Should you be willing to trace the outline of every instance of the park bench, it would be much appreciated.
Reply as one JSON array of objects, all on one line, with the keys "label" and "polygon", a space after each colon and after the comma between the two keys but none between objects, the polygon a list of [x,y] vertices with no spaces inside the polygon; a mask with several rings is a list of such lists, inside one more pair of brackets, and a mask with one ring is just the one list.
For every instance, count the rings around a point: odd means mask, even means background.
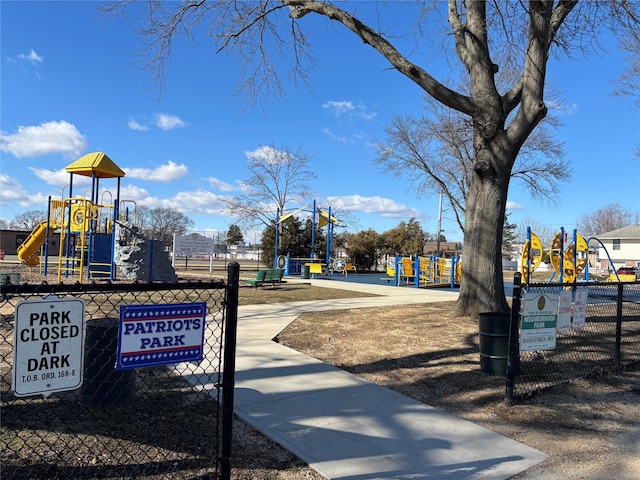
[{"label": "park bench", "polygon": [[247,280],[247,283],[253,285],[257,288],[265,285],[270,283],[273,287],[277,284],[287,283],[283,279],[284,269],[262,269],[257,272],[256,278]]}]

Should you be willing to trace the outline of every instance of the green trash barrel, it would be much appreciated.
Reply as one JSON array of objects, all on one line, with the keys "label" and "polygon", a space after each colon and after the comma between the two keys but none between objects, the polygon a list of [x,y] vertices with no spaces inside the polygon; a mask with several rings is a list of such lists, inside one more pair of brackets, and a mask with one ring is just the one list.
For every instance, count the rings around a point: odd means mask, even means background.
[{"label": "green trash barrel", "polygon": [[509,329],[510,319],[508,313],[494,312],[487,312],[485,313],[479,313],[479,333],[480,365],[481,373],[491,375],[495,375],[506,376],[508,355]]},{"label": "green trash barrel", "polygon": [[134,398],[135,392],[135,370],[115,370],[117,352],[118,330],[118,318],[102,318],[86,321],[86,328],[84,364],[84,376],[83,383],[79,398],[81,403],[95,405],[118,405],[128,402]]},{"label": "green trash barrel", "polygon": [[301,278],[304,279],[310,279],[310,266],[308,265],[302,265],[301,268]]}]

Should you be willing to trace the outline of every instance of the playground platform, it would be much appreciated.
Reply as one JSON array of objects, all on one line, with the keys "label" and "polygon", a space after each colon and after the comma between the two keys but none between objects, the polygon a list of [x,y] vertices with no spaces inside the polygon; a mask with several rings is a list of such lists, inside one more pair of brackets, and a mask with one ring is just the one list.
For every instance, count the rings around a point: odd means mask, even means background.
[{"label": "playground platform", "polygon": [[[332,280],[331,287],[376,293],[376,297],[340,299],[329,302],[310,301],[265,305],[240,306],[236,368],[235,412],[243,420],[296,455],[328,479],[353,480],[378,479],[507,479],[537,464],[546,458],[546,454],[491,431],[367,381],[274,342],[273,338],[292,321],[304,312],[414,304],[453,300],[458,296],[456,292],[393,287]],[[325,287],[329,282],[323,279],[300,280]]]}]

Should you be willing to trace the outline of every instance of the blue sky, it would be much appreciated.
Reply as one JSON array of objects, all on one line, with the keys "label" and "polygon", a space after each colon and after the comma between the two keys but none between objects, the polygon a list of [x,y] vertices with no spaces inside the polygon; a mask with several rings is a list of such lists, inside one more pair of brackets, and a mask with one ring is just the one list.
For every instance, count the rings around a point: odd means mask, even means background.
[{"label": "blue sky", "polygon": [[[120,197],[149,207],[168,206],[178,208],[194,221],[196,230],[226,230],[234,220],[223,215],[221,197],[236,193],[240,182],[247,179],[246,156],[266,145],[302,150],[311,157],[311,167],[318,175],[310,184],[320,206],[338,205],[349,211],[349,231],[371,228],[381,232],[415,216],[427,231],[435,234],[438,215],[438,194],[420,198],[404,181],[385,173],[373,163],[376,153],[372,142],[383,139],[383,129],[396,113],[421,114],[423,92],[406,78],[388,68],[386,60],[343,28],[329,27],[324,19],[307,21],[318,41],[314,44],[317,66],[310,76],[312,91],[301,85],[286,85],[286,99],[265,98],[262,109],[247,109],[245,99],[233,95],[240,71],[226,54],[215,55],[215,46],[206,40],[190,46],[181,40],[175,43],[163,93],[154,86],[152,75],[136,66],[133,52],[142,44],[125,21],[104,18],[95,11],[96,2],[0,2],[1,23],[0,218],[10,220],[25,210],[45,210],[48,195],[59,198],[69,179],[63,168],[84,154],[102,150],[126,172]],[[621,54],[550,63],[549,78],[562,91],[565,108],[557,113],[564,125],[557,135],[566,145],[567,159],[574,171],[573,181],[562,185],[557,207],[534,201],[521,186],[513,182],[509,193],[511,220],[516,223],[527,219],[554,227],[574,228],[578,217],[614,202],[632,211],[640,211],[640,161],[632,155],[640,139],[640,115],[630,98],[611,97],[615,79],[624,66]],[[449,240],[462,240],[462,235],[444,211],[443,229]],[[446,63],[428,59],[442,79],[447,75]],[[374,2],[360,2],[360,9],[374,8]],[[106,179],[100,186],[115,189]]]}]

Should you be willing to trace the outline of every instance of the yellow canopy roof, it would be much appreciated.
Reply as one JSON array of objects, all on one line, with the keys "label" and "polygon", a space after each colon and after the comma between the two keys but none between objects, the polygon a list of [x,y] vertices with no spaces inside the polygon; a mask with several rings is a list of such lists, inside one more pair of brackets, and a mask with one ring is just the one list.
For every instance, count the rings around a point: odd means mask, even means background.
[{"label": "yellow canopy roof", "polygon": [[279,217],[278,223],[280,223],[299,212],[308,207],[306,207],[304,206],[290,213]]},{"label": "yellow canopy roof", "polygon": [[93,152],[85,155],[72,163],[65,168],[67,172],[84,176],[91,177],[95,174],[96,178],[115,178],[124,177],[125,173],[104,153],[100,152]]},{"label": "yellow canopy roof", "polygon": [[342,224],[342,222],[338,219],[332,215],[329,218],[329,214],[327,210],[321,209],[319,211],[319,228],[323,228],[325,226],[329,224],[329,222],[333,223]]}]

